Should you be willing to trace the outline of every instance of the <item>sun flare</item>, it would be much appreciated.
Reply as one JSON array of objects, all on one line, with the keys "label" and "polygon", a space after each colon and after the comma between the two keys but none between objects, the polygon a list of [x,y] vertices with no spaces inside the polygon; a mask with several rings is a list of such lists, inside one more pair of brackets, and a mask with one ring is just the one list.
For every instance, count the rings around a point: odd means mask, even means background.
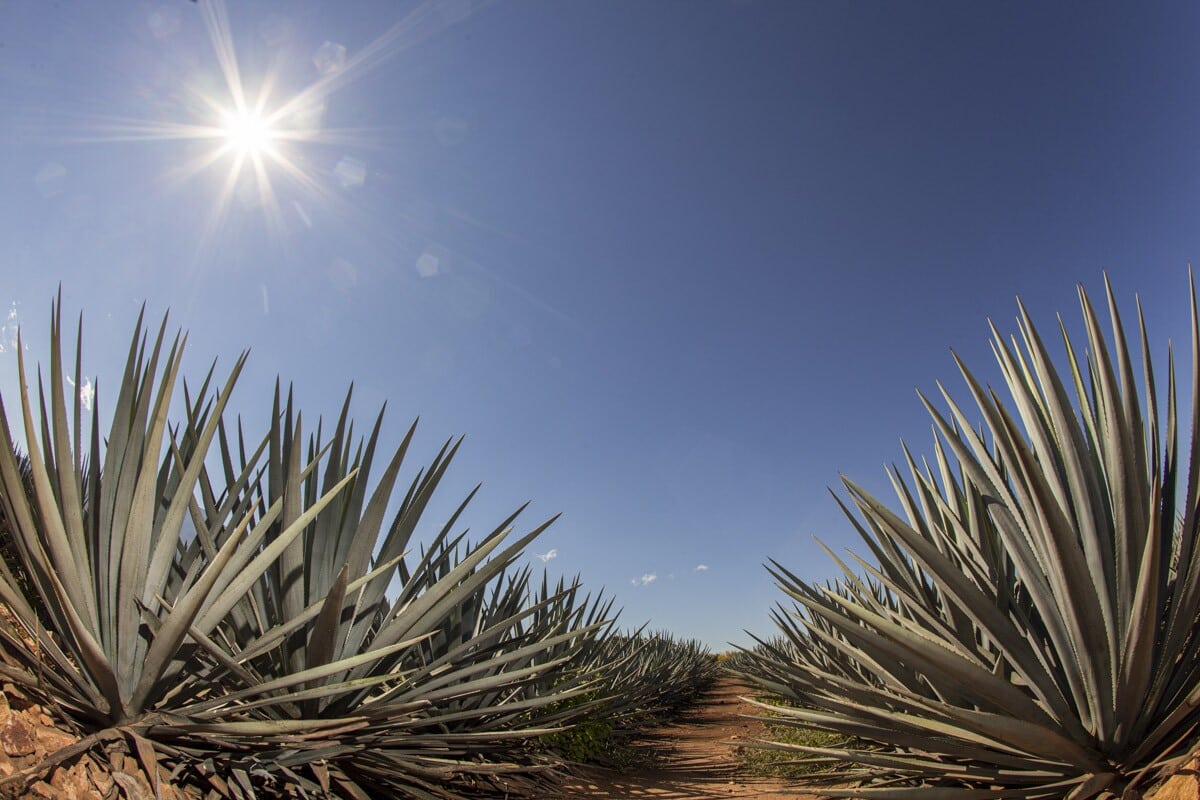
[{"label": "sun flare", "polygon": [[269,117],[254,111],[244,110],[224,112],[221,121],[221,130],[228,146],[240,155],[253,157],[271,153],[273,145],[279,134]]},{"label": "sun flare", "polygon": [[190,145],[179,162],[165,172],[169,182],[179,185],[206,173],[216,176],[213,199],[200,238],[201,252],[228,220],[236,202],[240,204],[239,217],[251,210],[265,220],[269,231],[282,237],[297,226],[312,227],[309,207],[318,203],[335,212],[347,208],[330,175],[344,188],[361,185],[366,171],[360,160],[344,152],[331,170],[318,149],[374,146],[378,133],[366,129],[329,127],[323,122],[328,99],[332,94],[401,51],[427,39],[462,17],[449,18],[439,12],[441,0],[425,0],[376,38],[348,57],[344,46],[327,40],[317,49],[306,69],[316,68],[318,76],[302,87],[294,75],[288,80],[283,68],[300,66],[279,57],[271,68],[243,79],[225,0],[199,0],[197,6],[215,58],[215,67],[201,66],[196,80],[185,79],[175,88],[184,100],[180,107],[186,116],[164,119],[114,117],[95,122],[89,137],[104,141],[174,141]]}]

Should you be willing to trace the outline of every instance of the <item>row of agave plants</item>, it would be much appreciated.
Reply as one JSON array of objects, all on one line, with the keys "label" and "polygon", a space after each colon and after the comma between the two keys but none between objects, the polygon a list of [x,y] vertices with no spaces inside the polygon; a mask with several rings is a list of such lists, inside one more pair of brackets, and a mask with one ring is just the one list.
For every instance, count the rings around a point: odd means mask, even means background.
[{"label": "row of agave plants", "polygon": [[[1077,350],[1060,321],[1066,360],[1060,370],[1022,305],[1018,335],[1006,340],[993,328],[993,347],[1009,397],[983,385],[959,362],[977,418],[942,391],[948,414],[923,397],[936,429],[932,459],[918,461],[904,450],[905,469],[889,472],[899,503],[893,510],[847,479],[848,504],[838,500],[870,552],[850,566],[835,558],[842,577],[822,584],[806,581],[776,562],[770,571],[789,600],[773,614],[778,632],[733,659],[737,669],[765,690],[786,700],[774,721],[832,732],[844,740],[837,746],[772,745],[813,764],[828,796],[908,798],[1133,798],[1190,756],[1200,727],[1200,330],[1192,285],[1190,419],[1180,419],[1173,355],[1168,352],[1164,380],[1153,371],[1140,303],[1138,338],[1131,344],[1106,281],[1110,334],[1083,289],[1079,290],[1087,345]],[[1140,374],[1130,350],[1140,350]]]},{"label": "row of agave plants", "polygon": [[[67,399],[60,299],[52,308],[49,369],[38,376],[36,401],[28,389],[23,349],[18,347],[19,409],[0,402],[0,503],[7,539],[0,553],[0,599],[9,611],[0,622],[0,675],[59,709],[82,738],[69,754],[122,742],[154,778],[170,775],[222,797],[252,797],[284,792],[316,796],[442,798],[498,789],[511,793],[537,788],[562,766],[554,736],[598,714],[620,726],[667,711],[697,686],[697,665],[712,663],[700,647],[667,639],[616,634],[612,602],[583,592],[578,582],[537,580],[519,556],[552,520],[515,535],[519,510],[474,542],[458,529],[469,495],[414,555],[418,524],[462,441],[450,441],[404,486],[400,478],[416,426],[388,453],[379,440],[382,412],[365,440],[355,437],[346,402],[333,428],[307,428],[291,394],[276,387],[269,431],[257,436],[228,421],[227,407],[246,356],[240,357],[223,383],[210,371],[194,393],[179,374],[186,336],[167,337],[166,319],[154,334],[139,317],[108,428],[103,430],[98,397],[87,420],[78,391]],[[81,385],[82,331],[77,335],[73,386]],[[17,456],[12,423],[22,427],[28,458]],[[180,419],[168,419],[173,402],[181,404]]]}]

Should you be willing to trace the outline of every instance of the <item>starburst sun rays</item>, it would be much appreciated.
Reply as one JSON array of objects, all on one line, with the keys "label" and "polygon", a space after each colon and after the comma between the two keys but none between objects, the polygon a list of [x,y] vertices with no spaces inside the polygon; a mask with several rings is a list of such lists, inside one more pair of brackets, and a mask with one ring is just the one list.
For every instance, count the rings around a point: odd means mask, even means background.
[{"label": "starburst sun rays", "polygon": [[149,119],[109,118],[90,123],[86,140],[114,142],[175,141],[196,146],[165,175],[172,184],[181,185],[203,174],[217,174],[218,182],[201,239],[207,244],[227,221],[234,199],[240,196],[259,210],[273,233],[285,230],[281,193],[334,206],[340,202],[327,179],[330,169],[309,156],[313,146],[367,147],[377,144],[366,128],[328,128],[322,120],[329,96],[393,56],[469,16],[475,9],[471,0],[426,0],[376,39],[350,56],[316,66],[322,75],[302,90],[292,93],[281,90],[279,68],[248,82],[240,69],[229,16],[223,0],[202,0],[197,4],[221,78],[204,86],[204,75],[190,76],[179,89],[187,98],[188,119]]}]

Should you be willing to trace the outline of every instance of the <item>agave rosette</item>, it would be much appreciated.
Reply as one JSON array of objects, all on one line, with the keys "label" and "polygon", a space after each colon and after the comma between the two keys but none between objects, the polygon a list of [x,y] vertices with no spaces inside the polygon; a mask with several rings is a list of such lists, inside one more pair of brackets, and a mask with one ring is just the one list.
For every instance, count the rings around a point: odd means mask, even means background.
[{"label": "agave rosette", "polygon": [[[156,766],[145,737],[151,727],[176,729],[166,710],[175,708],[174,697],[210,695],[221,688],[183,669],[193,637],[212,630],[201,611],[237,580],[250,581],[270,562],[270,548],[263,545],[268,525],[279,516],[279,504],[254,512],[252,498],[234,485],[227,501],[204,524],[224,542],[181,573],[177,567],[188,535],[189,509],[206,454],[245,358],[239,358],[221,389],[209,398],[210,371],[200,400],[185,402],[196,425],[183,432],[167,423],[186,338],[179,335],[167,346],[165,318],[152,342],[138,318],[112,420],[102,447],[98,404],[93,406],[88,441],[83,440],[83,407],[78,392],[68,405],[64,384],[60,303],[52,311],[48,388],[39,375],[36,407],[28,392],[22,347],[18,348],[19,412],[28,453],[27,472],[33,487],[28,491],[14,446],[7,408],[0,399],[0,497],[10,539],[5,561],[0,562],[0,596],[12,616],[0,628],[4,677],[49,700],[82,728],[129,740],[150,770]],[[282,544],[300,535],[311,515],[277,532]],[[75,385],[80,385],[82,336],[79,332],[74,367]],[[310,513],[316,515],[333,495],[316,501]]]},{"label": "agave rosette", "polygon": [[[1109,287],[1110,343],[1086,294],[1079,290],[1088,347],[1080,354],[1062,327],[1068,362],[1062,375],[1022,306],[1019,337],[1007,342],[993,327],[993,346],[1012,402],[983,387],[958,363],[983,422],[980,431],[943,388],[948,416],[926,401],[938,434],[932,464],[918,463],[905,451],[909,481],[891,471],[901,510],[895,513],[848,479],[844,484],[860,517],[845,509],[873,554],[831,585],[814,587],[775,563],[771,573],[798,605],[775,615],[787,646],[763,643],[751,656],[750,676],[799,706],[773,710],[792,723],[843,733],[848,744],[836,749],[771,744],[832,765],[824,776],[831,782],[859,781],[858,787],[827,790],[832,797],[1115,797],[1135,792],[1184,757],[1200,717],[1200,548],[1196,548],[1200,515],[1200,372],[1193,366],[1191,436],[1180,453],[1174,362],[1169,355],[1163,417],[1139,306],[1141,377],[1135,372],[1126,335]],[[1193,289],[1192,358],[1200,364],[1200,335]]]},{"label": "agave rosette", "polygon": [[[285,739],[268,760],[298,771],[311,785],[336,784],[350,796],[381,791],[400,796],[454,796],[455,784],[472,784],[498,774],[511,784],[518,774],[547,767],[536,755],[535,739],[579,718],[561,711],[561,701],[585,690],[581,682],[563,678],[574,658],[607,628],[608,603],[584,616],[589,599],[580,596],[578,584],[533,596],[526,569],[512,571],[515,559],[553,520],[509,542],[518,510],[475,545],[454,529],[475,492],[468,494],[417,559],[407,552],[429,502],[457,450],[459,442],[447,442],[429,465],[418,472],[389,522],[385,514],[416,427],[411,427],[371,491],[366,490],[378,443],[382,411],[365,443],[354,443],[348,395],[329,442],[323,442],[320,423],[307,444],[290,396],[282,403],[277,388],[272,427],[266,441],[267,464],[244,490],[257,499],[260,513],[278,502],[283,509],[267,530],[266,542],[306,514],[308,525],[252,583],[205,610],[203,619],[216,618],[215,635],[197,639],[209,660],[208,671],[236,690],[188,707],[193,719],[219,715],[230,702],[261,726],[246,725],[251,737],[277,723],[331,731],[329,736],[310,735],[301,749]],[[221,450],[226,477],[251,471],[239,431],[237,453],[222,427]],[[309,508],[340,486],[347,486],[313,516]],[[216,497],[204,490],[206,508],[198,518],[214,513]],[[531,690],[550,681],[556,689],[544,697]],[[206,548],[218,549],[223,543],[215,538]]]}]

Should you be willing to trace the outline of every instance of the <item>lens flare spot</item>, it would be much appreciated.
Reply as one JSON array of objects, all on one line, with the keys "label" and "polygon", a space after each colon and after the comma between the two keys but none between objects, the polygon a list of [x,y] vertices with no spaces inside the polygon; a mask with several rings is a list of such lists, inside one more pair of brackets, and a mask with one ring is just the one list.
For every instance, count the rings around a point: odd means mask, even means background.
[{"label": "lens flare spot", "polygon": [[344,155],[335,166],[334,171],[342,188],[349,189],[360,187],[364,184],[367,174],[367,168],[365,163],[357,159]]},{"label": "lens flare spot", "polygon": [[313,57],[313,62],[320,74],[325,75],[330,75],[344,69],[346,65],[347,50],[345,46],[327,40],[318,48]]}]

